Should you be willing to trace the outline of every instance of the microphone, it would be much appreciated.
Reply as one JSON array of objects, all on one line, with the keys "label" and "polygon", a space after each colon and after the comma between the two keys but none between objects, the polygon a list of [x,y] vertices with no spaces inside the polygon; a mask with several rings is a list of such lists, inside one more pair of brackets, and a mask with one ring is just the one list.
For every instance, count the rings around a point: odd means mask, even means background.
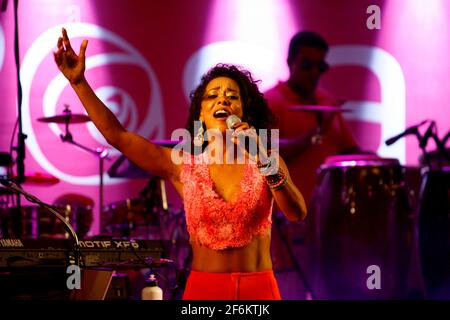
[{"label": "microphone", "polygon": [[237,116],[233,114],[229,116],[228,116],[226,120],[226,122],[228,129],[233,129],[234,125],[235,125],[242,122],[240,118]]},{"label": "microphone", "polygon": [[435,122],[433,121],[431,121],[431,123],[423,136],[419,144],[420,148],[425,148],[427,145],[429,138],[434,137],[435,137],[434,128],[435,130]]},{"label": "microphone", "polygon": [[390,138],[385,141],[385,144],[389,146],[390,145],[394,143],[401,138],[408,135],[413,134],[417,134],[418,132],[418,128],[428,122],[430,120],[425,120],[423,121],[417,125],[407,128],[405,131],[395,136]]},{"label": "microphone", "polygon": [[[233,115],[228,116],[226,120],[227,128],[233,130],[234,125],[241,123],[242,121],[237,115],[231,114]],[[246,144],[245,145],[244,143],[244,147],[248,154],[249,153],[250,155],[249,148]],[[254,151],[256,151],[255,149]]]},{"label": "microphone", "polygon": [[75,263],[79,266],[80,257],[78,236],[68,221],[50,205],[43,202],[36,197],[32,195],[25,191],[13,182],[10,180],[4,179],[0,179],[0,183],[8,189],[23,195],[27,200],[47,209],[61,221],[74,240],[75,242],[74,251],[75,259]]},{"label": "microphone", "polygon": [[[249,145],[245,144],[244,148],[250,156],[255,157],[258,155],[260,159],[259,160],[265,164],[268,160],[269,156],[267,153],[266,146],[263,146],[259,138],[257,136],[256,140],[256,144],[255,149],[254,151],[251,145]],[[231,114],[233,115],[228,116],[226,120],[226,122],[228,129],[233,129],[234,125],[235,125],[242,122],[242,121],[237,115]],[[248,150],[251,149],[253,150]]]}]

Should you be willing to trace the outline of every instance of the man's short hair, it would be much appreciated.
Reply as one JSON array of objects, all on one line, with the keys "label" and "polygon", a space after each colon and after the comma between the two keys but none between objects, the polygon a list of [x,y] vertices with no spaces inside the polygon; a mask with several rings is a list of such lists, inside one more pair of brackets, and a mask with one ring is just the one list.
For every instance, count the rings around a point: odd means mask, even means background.
[{"label": "man's short hair", "polygon": [[326,52],[328,52],[329,47],[327,42],[323,37],[316,33],[311,31],[301,31],[294,35],[291,39],[289,46],[287,62],[290,66],[293,61],[302,47],[310,47],[322,49]]}]

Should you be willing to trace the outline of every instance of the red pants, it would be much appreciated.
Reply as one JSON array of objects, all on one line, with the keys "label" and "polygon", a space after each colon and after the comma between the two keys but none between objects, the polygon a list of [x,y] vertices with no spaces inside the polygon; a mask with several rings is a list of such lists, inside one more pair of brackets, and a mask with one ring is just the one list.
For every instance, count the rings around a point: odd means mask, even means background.
[{"label": "red pants", "polygon": [[193,271],[190,273],[183,296],[183,300],[281,300],[277,283],[272,270],[260,272],[226,273],[213,273]]}]

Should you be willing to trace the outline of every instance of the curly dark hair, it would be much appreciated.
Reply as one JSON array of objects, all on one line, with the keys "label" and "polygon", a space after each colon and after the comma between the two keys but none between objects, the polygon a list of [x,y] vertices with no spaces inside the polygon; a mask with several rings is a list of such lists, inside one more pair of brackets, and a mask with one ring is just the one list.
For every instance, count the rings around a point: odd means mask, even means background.
[{"label": "curly dark hair", "polygon": [[190,132],[192,138],[195,136],[194,127],[194,121],[199,120],[201,109],[201,105],[206,87],[211,80],[220,77],[226,77],[235,80],[239,87],[243,105],[243,117],[242,121],[246,122],[257,130],[260,129],[268,129],[270,135],[270,129],[274,128],[276,124],[276,120],[275,116],[270,109],[264,95],[259,91],[258,84],[261,80],[254,80],[250,72],[236,65],[224,64],[217,64],[201,77],[201,81],[197,88],[190,93],[191,104],[190,105],[189,114],[186,125],[186,129]]}]

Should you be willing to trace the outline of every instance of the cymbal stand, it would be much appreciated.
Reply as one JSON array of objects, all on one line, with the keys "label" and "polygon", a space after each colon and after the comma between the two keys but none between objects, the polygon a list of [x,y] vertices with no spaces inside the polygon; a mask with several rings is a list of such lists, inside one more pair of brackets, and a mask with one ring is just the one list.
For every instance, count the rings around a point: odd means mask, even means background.
[{"label": "cymbal stand", "polygon": [[[152,203],[156,206],[161,206],[164,211],[168,210],[167,196],[166,194],[165,181],[163,178],[156,176],[152,176],[145,188],[140,192],[140,197],[142,198],[146,198],[147,194],[150,193],[150,197],[153,197],[153,201]],[[160,199],[154,197],[157,193],[158,183],[159,185],[160,195]]]},{"label": "cymbal stand", "polygon": [[307,300],[309,295],[311,300],[318,300],[308,280],[307,279],[305,274],[293,251],[292,247],[290,243],[282,229],[282,225],[284,221],[283,215],[279,214],[274,216],[274,224],[280,238],[280,239],[285,247],[290,258],[292,263],[293,263],[294,269],[302,282],[306,290]]},{"label": "cymbal stand", "polygon": [[149,212],[157,217],[158,226],[160,235],[166,234],[165,229],[161,220],[160,217],[161,212],[167,213],[168,209],[167,197],[166,192],[165,181],[163,178],[156,176],[152,176],[147,184],[144,189],[140,192],[139,196],[143,201],[145,205],[149,210]]},{"label": "cymbal stand", "polygon": [[311,138],[311,143],[315,145],[321,144],[323,139],[322,132],[323,118],[323,114],[322,114],[319,112],[316,113],[317,125],[316,132]]},{"label": "cymbal stand", "polygon": [[104,159],[111,159],[107,156],[109,155],[108,149],[104,149],[100,148],[92,149],[82,145],[73,140],[73,137],[69,130],[70,116],[70,111],[67,104],[64,112],[69,115],[65,121],[65,134],[61,134],[60,137],[63,142],[67,142],[72,144],[81,149],[95,155],[99,160],[99,217],[101,217],[102,212],[104,204],[104,195],[103,191],[104,187],[103,175],[104,169]]}]

